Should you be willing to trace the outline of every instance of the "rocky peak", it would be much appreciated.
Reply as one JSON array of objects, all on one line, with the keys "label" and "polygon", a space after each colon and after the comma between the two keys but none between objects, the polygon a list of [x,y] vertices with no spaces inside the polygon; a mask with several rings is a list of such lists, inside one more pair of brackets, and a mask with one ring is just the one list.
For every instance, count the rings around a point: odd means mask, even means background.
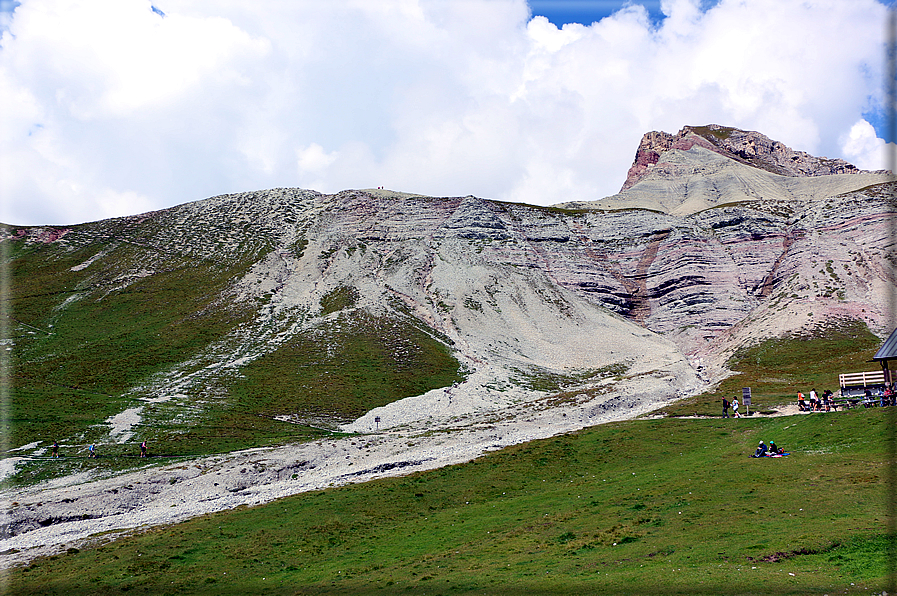
[{"label": "rocky peak", "polygon": [[[793,177],[807,177],[840,174],[868,173],[841,159],[830,159],[826,157],[816,157],[802,151],[796,151],[758,132],[711,124],[704,126],[685,126],[674,135],[660,131],[647,132],[642,138],[633,163],[621,190],[630,188],[658,163],[665,152],[673,149],[686,151],[697,145],[744,164],[779,175]],[[887,173],[878,171],[874,173]]]}]

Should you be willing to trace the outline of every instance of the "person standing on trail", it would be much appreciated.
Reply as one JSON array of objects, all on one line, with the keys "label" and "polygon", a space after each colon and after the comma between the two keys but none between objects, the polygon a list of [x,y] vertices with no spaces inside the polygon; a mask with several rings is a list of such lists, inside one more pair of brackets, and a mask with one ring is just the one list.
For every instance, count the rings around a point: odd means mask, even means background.
[{"label": "person standing on trail", "polygon": [[731,404],[733,411],[733,417],[737,418],[741,417],[738,411],[739,405],[738,401],[737,396],[733,398]]},{"label": "person standing on trail", "polygon": [[728,411],[728,410],[730,406],[730,402],[724,397],[722,400],[723,413],[723,417],[725,418],[729,418]]},{"label": "person standing on trail", "polygon": [[799,411],[806,411],[807,409],[804,396],[802,392],[798,391],[798,401]]},{"label": "person standing on trail", "polygon": [[140,457],[147,457],[147,447],[146,440],[145,440],[141,443],[140,448]]},{"label": "person standing on trail", "polygon": [[52,457],[54,458],[58,458],[58,453],[59,447],[58,442],[54,440],[52,447]]}]

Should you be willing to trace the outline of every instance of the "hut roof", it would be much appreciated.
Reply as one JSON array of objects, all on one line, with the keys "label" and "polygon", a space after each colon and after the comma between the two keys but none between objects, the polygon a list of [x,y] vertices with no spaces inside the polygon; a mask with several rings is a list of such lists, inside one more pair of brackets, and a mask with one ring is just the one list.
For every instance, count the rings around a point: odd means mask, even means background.
[{"label": "hut roof", "polygon": [[873,358],[874,361],[897,359],[897,329],[895,329],[886,340],[879,350],[876,353]]}]

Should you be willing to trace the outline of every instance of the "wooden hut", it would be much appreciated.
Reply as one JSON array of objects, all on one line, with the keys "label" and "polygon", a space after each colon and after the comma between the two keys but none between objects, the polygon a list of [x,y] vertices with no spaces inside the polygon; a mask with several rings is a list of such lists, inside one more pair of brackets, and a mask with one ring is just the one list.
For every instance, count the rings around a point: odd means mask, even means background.
[{"label": "wooden hut", "polygon": [[[879,350],[875,354],[872,360],[880,363],[884,374],[884,380],[885,384],[893,387],[892,374],[889,367],[889,362],[897,359],[897,329],[895,329],[886,340]],[[893,376],[897,377],[897,373]]]}]

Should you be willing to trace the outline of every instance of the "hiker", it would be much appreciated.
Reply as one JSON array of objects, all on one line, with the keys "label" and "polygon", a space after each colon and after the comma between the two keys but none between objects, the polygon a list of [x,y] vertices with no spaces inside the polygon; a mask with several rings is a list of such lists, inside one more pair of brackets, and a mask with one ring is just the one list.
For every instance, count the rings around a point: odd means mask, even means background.
[{"label": "hiker", "polygon": [[754,454],[749,457],[755,458],[766,457],[768,450],[768,448],[762,440],[761,440],[757,449]]},{"label": "hiker", "polygon": [[798,401],[799,411],[805,411],[808,409],[807,408],[805,400],[803,393],[799,391],[798,394]]},{"label": "hiker", "polygon": [[725,418],[729,418],[728,411],[728,410],[730,406],[730,402],[724,397],[722,400],[723,413],[723,417]]},{"label": "hiker", "polygon": [[819,399],[815,389],[812,389],[810,392],[809,399],[812,412],[813,411],[817,411],[819,406]]},{"label": "hiker", "polygon": [[52,457],[54,458],[58,458],[58,453],[59,447],[58,442],[54,440],[52,447]]},{"label": "hiker", "polygon": [[739,405],[738,401],[737,396],[732,399],[731,406],[733,411],[733,415],[736,419],[741,417],[738,411]]},{"label": "hiker", "polygon": [[140,448],[140,458],[147,457],[147,447],[146,440],[145,440],[141,443]]},{"label": "hiker", "polygon": [[95,458],[96,456],[95,450],[95,446],[94,444],[90,444],[88,449],[89,451],[88,457],[91,458]]}]

